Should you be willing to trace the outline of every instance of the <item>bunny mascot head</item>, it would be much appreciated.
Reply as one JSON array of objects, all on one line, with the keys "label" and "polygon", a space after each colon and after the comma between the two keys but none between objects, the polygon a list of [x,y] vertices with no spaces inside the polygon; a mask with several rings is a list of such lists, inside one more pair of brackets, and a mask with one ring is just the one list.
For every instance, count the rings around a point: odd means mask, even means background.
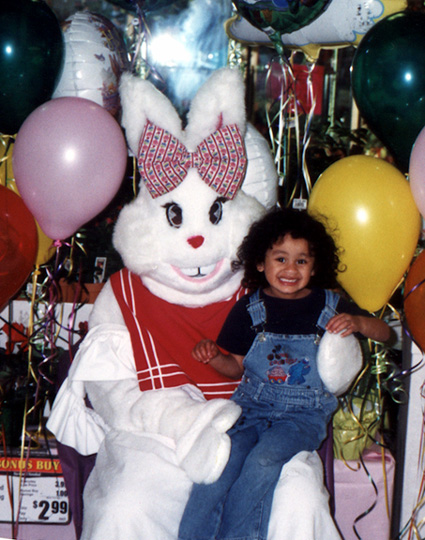
[{"label": "bunny mascot head", "polygon": [[142,277],[142,281],[152,293],[170,302],[187,306],[200,306],[226,299],[239,287],[241,275],[232,271],[231,264],[237,249],[251,222],[267,207],[276,203],[276,172],[266,141],[250,126],[247,131],[244,103],[244,87],[240,72],[224,68],[216,72],[199,91],[192,102],[186,128],[182,129],[181,120],[169,100],[148,82],[128,75],[123,76],[121,84],[122,122],[130,149],[137,158],[142,180],[138,197],[121,212],[115,229],[114,244],[128,269]]},{"label": "bunny mascot head", "polygon": [[[241,290],[241,274],[231,269],[237,250],[251,223],[276,202],[277,176],[268,144],[245,120],[244,87],[240,72],[226,68],[215,72],[198,92],[191,105],[185,130],[172,104],[150,83],[127,74],[121,79],[122,122],[131,151],[136,156],[141,177],[140,189],[136,199],[121,211],[112,240],[126,267],[111,277],[96,300],[89,323],[90,330],[79,349],[66,380],[56,398],[47,426],[59,441],[85,454],[97,453],[96,463],[84,490],[84,524],[81,540],[176,540],[179,523],[193,481],[210,483],[220,476],[229,456],[230,440],[226,433],[241,412],[237,404],[227,399],[237,383],[218,375],[212,368],[194,361],[189,353],[202,336],[214,339]],[[277,493],[281,500],[277,513],[273,512],[269,540],[316,539],[311,530],[320,530],[317,538],[338,539],[329,512],[319,457],[309,454],[285,478]],[[83,399],[87,393],[93,408],[88,410]],[[302,526],[306,535],[297,534]]]}]

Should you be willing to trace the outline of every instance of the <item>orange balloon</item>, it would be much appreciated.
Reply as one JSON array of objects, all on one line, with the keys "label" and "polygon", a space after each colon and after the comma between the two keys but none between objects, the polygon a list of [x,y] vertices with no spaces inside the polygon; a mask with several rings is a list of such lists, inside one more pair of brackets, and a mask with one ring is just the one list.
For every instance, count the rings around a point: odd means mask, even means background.
[{"label": "orange balloon", "polygon": [[425,250],[418,255],[409,270],[405,281],[404,292],[404,310],[407,323],[410,333],[423,352],[425,348],[425,259]]}]

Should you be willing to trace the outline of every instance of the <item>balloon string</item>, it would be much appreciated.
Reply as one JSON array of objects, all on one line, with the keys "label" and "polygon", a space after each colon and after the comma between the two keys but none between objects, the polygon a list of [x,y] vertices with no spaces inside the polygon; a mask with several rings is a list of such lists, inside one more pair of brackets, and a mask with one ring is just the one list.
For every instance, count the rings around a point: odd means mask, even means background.
[{"label": "balloon string", "polygon": [[[34,306],[37,287],[37,280],[39,273],[39,268],[37,265],[32,277],[32,288],[30,306],[30,311],[28,323],[28,333],[30,336],[33,332]],[[29,406],[29,393],[26,392],[21,435],[21,441],[20,458],[23,462],[25,451],[25,447],[27,432],[27,418],[30,413]],[[13,526],[14,537],[18,538],[19,524],[20,522],[19,517],[23,498],[22,487],[26,475],[20,467],[18,485],[18,498],[17,519]],[[28,347],[28,356],[27,381],[34,380],[36,384],[36,392],[35,401],[36,403],[39,387],[39,381],[33,366],[33,346],[31,341],[29,338]],[[28,444],[26,457],[27,463],[29,458],[31,445],[29,441]]]},{"label": "balloon string", "polygon": [[363,540],[362,539],[357,530],[356,524],[361,520],[373,511],[377,504],[378,499],[379,491],[373,478],[369,472],[366,466],[362,455],[360,455],[360,463],[368,478],[370,483],[374,490],[375,494],[375,499],[371,506],[364,512],[355,518],[353,525],[353,530],[356,536],[359,540]]},{"label": "balloon string", "polygon": [[[142,54],[141,53],[143,42],[146,41],[146,33],[148,30],[144,18],[143,14],[139,6],[137,4],[136,8],[137,12],[137,18],[133,20],[133,31],[136,26],[138,28],[138,36],[136,40],[136,43],[132,57],[130,68],[132,73],[136,71],[136,63],[141,60],[145,66],[145,62]],[[140,72],[140,65],[137,67]]]},{"label": "balloon string", "polygon": [[385,501],[387,517],[390,521],[391,517],[389,495],[389,488],[387,470],[385,465],[386,465],[385,447],[383,443],[383,437],[381,434],[381,456],[382,472],[384,485]]},{"label": "balloon string", "polygon": [[[362,378],[366,376],[366,372],[369,370],[371,375],[376,377],[375,389],[376,395],[376,399],[372,401],[374,405],[376,413],[376,418],[368,425],[364,425],[361,420],[362,416],[362,410],[358,416],[354,412],[351,402],[354,395],[350,398],[344,397],[345,406],[358,430],[358,435],[354,436],[349,440],[343,443],[347,444],[362,438],[368,438],[380,446],[381,452],[381,459],[385,500],[385,505],[388,518],[390,518],[389,486],[386,465],[385,455],[386,447],[381,433],[379,441],[373,434],[377,428],[383,424],[383,393],[384,383],[392,376],[391,363],[386,356],[386,350],[383,344],[368,339],[369,348],[371,355],[371,360],[358,376],[352,388],[356,388]],[[374,509],[378,495],[377,488],[364,463],[362,455],[360,455],[361,462],[370,479],[375,490],[376,498],[375,503],[365,512],[356,518],[353,527],[355,533],[358,538],[360,537],[356,528],[356,524]],[[363,407],[367,400],[367,391],[363,396]],[[356,470],[351,466],[343,459],[344,463],[352,470]]]},{"label": "balloon string", "polygon": [[[12,155],[9,151],[16,137],[9,135],[0,134],[0,142],[4,149],[4,153],[2,158],[0,158],[0,169],[4,167],[4,186],[8,187],[10,183],[13,187],[14,180],[12,172],[12,168],[11,164],[12,160]],[[11,189],[15,192],[16,190]]]},{"label": "balloon string", "polygon": [[[23,488],[28,470],[28,462],[32,448],[40,446],[40,436],[43,431],[43,413],[47,400],[48,393],[44,392],[43,382],[53,385],[51,372],[52,360],[57,355],[57,348],[56,344],[62,324],[63,306],[58,321],[56,312],[61,296],[57,278],[65,265],[72,266],[69,256],[63,257],[64,248],[69,249],[72,258],[75,247],[79,243],[73,238],[70,244],[59,240],[54,242],[56,249],[56,256],[53,269],[50,265],[42,266],[46,276],[40,280],[42,274],[40,266],[36,265],[32,275],[32,288],[29,301],[29,314],[27,328],[28,345],[27,366],[27,374],[26,378],[29,385],[35,382],[35,393],[28,391],[25,396],[20,443],[20,457],[22,462],[25,458],[25,469],[20,468],[17,498],[18,502],[16,508],[12,508],[12,528],[15,539],[19,535],[19,518],[22,507]],[[69,324],[73,326],[75,322],[75,305],[72,307]],[[9,482],[8,487],[12,507],[14,498]],[[34,422],[37,426],[29,426],[29,421]],[[5,437],[3,429],[3,445],[5,445]]]},{"label": "balloon string", "polygon": [[[391,397],[395,403],[405,403],[408,397],[402,380],[405,379],[416,371],[421,368],[424,360],[422,355],[421,361],[407,369],[401,370],[388,358],[385,346],[381,344],[381,352],[376,351],[379,360],[374,367],[375,371],[379,369],[380,373],[386,372],[387,374],[384,382]],[[381,319],[387,307],[400,322],[402,330],[409,338],[414,343],[415,343],[423,356],[423,352],[419,344],[416,342],[408,328],[407,324],[400,313],[390,304],[386,304],[382,309],[379,319],[380,317]],[[396,398],[399,392],[400,398]]]},{"label": "balloon string", "polygon": [[[13,474],[8,471],[5,476],[6,476],[7,495],[11,512],[12,531],[14,526],[14,513],[13,494],[12,490],[11,479]],[[2,422],[1,426],[2,440],[2,445],[3,455],[6,459],[8,456],[6,441],[6,436],[4,424]]]},{"label": "balloon string", "polygon": [[[275,103],[266,108],[266,117],[270,140],[275,163],[281,184],[282,185],[286,172],[287,167],[285,162],[287,155],[285,151],[286,142],[284,139],[287,113],[286,110],[291,98],[287,95],[288,81],[288,76],[287,65],[280,59],[279,64],[282,76],[280,79],[281,83],[280,94],[277,101],[279,105],[277,112],[272,118],[271,111]],[[273,63],[271,63],[266,74],[266,85],[270,84],[270,80]],[[275,136],[274,131],[277,124],[277,132]]]},{"label": "balloon string", "polygon": [[[297,114],[297,107],[294,95],[295,78],[288,60],[281,56],[278,64],[274,64],[279,66],[281,71],[279,79],[281,84],[279,97],[266,108],[266,117],[270,140],[275,163],[278,174],[280,187],[284,187],[289,183],[291,146],[292,142],[291,137],[291,130],[295,129],[296,133],[295,139],[297,147],[296,151],[299,155],[299,120]],[[295,186],[292,191],[288,199],[288,204],[290,204],[296,195],[297,186]],[[269,67],[266,79],[266,84],[268,84],[273,66],[273,62]],[[277,112],[272,115],[272,111],[277,104]]]},{"label": "balloon string", "polygon": [[[374,367],[377,379],[378,395],[378,401],[380,409],[382,409],[383,399],[381,381],[381,375],[387,372],[388,363],[386,361],[386,356],[385,352],[379,350],[380,345],[376,342],[374,343],[375,353],[374,357],[375,363]],[[381,460],[383,472],[383,477],[385,500],[386,509],[388,519],[390,515],[389,504],[388,484],[385,463],[385,450],[383,442],[383,436],[381,433],[381,439],[380,443],[381,449]],[[379,421],[383,423],[383,411],[380,410]],[[375,373],[373,369],[371,373]]]},{"label": "balloon string", "polygon": [[[303,105],[297,95],[297,81],[294,71],[292,54],[291,59],[287,59],[284,54],[280,54],[278,62],[271,62],[266,75],[266,86],[270,84],[273,68],[280,67],[281,72],[278,78],[280,82],[280,94],[277,102],[279,106],[277,111],[273,116],[271,112],[277,103],[274,101],[266,107],[266,115],[268,131],[279,179],[279,185],[285,188],[289,183],[291,146],[292,142],[291,131],[294,132],[296,162],[297,166],[295,183],[287,197],[287,205],[293,204],[296,198],[307,200],[312,188],[311,179],[307,164],[307,152],[311,139],[311,127],[316,105],[316,101],[312,79],[312,73],[315,67],[315,63],[310,63],[307,68],[306,89],[306,101]],[[305,117],[303,129],[301,131],[301,110]]]},{"label": "balloon string", "polygon": [[[6,162],[10,162],[11,156],[9,153],[9,150],[14,140],[14,137],[9,135],[1,134],[0,137],[0,144],[4,147],[4,151],[3,156],[0,160],[0,164],[2,164]],[[6,181],[8,177],[6,175]]]},{"label": "balloon string", "polygon": [[303,140],[302,163],[303,178],[304,178],[306,188],[307,199],[311,191],[311,178],[307,166],[306,155],[311,139],[311,135],[310,130],[316,106],[316,99],[314,95],[314,89],[312,81],[312,73],[315,67],[315,63],[311,63],[308,65],[307,84],[307,104],[311,106],[306,116]]},{"label": "balloon string", "polygon": [[138,27],[136,41],[131,61],[131,72],[138,74],[141,78],[146,79],[150,77],[156,81],[158,89],[164,91],[166,87],[166,83],[163,77],[159,74],[158,70],[147,62],[145,48],[143,46],[151,37],[151,33],[145,17],[141,8],[137,3],[136,8],[137,18],[133,19],[133,28],[137,26]]},{"label": "balloon string", "polygon": [[417,539],[421,538],[419,531],[424,522],[424,518],[418,522],[416,520],[417,516],[425,501],[424,491],[425,477],[425,471],[423,467],[424,441],[424,400],[425,395],[424,386],[425,382],[421,387],[420,391],[422,407],[422,425],[420,445],[420,449],[418,457],[418,468],[422,468],[421,480],[416,503],[411,515],[407,523],[398,537],[400,538],[408,528],[408,540],[411,540],[413,533]]},{"label": "balloon string", "polygon": [[425,283],[425,278],[418,283],[413,286],[408,292],[404,294],[404,303],[408,298],[408,297],[422,285]]}]

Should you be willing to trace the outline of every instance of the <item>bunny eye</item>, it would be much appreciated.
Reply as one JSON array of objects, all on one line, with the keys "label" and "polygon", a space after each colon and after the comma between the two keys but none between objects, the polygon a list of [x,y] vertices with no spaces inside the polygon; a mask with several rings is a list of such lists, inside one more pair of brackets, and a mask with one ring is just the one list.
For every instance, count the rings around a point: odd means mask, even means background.
[{"label": "bunny eye", "polygon": [[216,199],[210,208],[209,212],[209,216],[210,222],[214,225],[216,225],[221,221],[223,213],[223,204],[228,200],[220,196],[220,198]]},{"label": "bunny eye", "polygon": [[178,204],[174,203],[170,203],[165,205],[166,215],[169,225],[175,228],[179,228],[182,224],[183,218],[182,212],[182,208]]}]

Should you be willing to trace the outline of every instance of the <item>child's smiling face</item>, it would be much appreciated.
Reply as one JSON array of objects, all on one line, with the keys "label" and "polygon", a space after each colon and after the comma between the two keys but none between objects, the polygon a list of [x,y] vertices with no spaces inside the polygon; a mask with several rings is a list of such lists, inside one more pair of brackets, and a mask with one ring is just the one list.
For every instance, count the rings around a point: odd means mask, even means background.
[{"label": "child's smiling face", "polygon": [[267,250],[264,262],[257,265],[258,270],[265,273],[265,277],[269,286],[265,288],[265,292],[271,296],[287,299],[297,299],[302,298],[308,295],[311,290],[307,288],[311,278],[314,274],[314,258],[311,254],[308,242],[304,238],[295,239],[287,233],[283,238],[276,242],[271,248]]}]

